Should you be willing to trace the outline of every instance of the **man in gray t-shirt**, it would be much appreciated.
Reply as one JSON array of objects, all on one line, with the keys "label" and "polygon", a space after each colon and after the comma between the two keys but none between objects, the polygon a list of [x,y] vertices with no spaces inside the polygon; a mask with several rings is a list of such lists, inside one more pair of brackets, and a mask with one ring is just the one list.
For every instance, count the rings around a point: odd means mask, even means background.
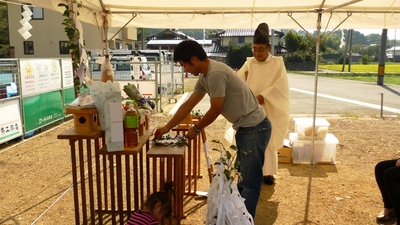
[{"label": "man in gray t-shirt", "polygon": [[264,153],[268,143],[271,132],[271,125],[263,109],[259,104],[253,93],[241,78],[229,67],[222,63],[209,59],[201,45],[197,42],[192,40],[184,40],[174,49],[174,61],[179,63],[186,71],[200,77],[195,86],[194,92],[190,96],[179,108],[176,113],[166,125],[157,129],[154,134],[156,138],[161,138],[163,134],[167,133],[188,115],[192,110],[203,98],[207,93],[210,97],[210,108],[205,114],[202,119],[191,127],[186,134],[187,138],[192,139],[196,137],[201,130],[213,122],[219,115],[223,115],[227,120],[233,124],[233,128],[237,131],[235,136],[238,149],[237,159],[240,163],[239,170],[243,179],[238,184],[238,188],[242,197],[246,199],[245,204],[248,211],[255,218],[256,208],[261,190],[262,180],[262,169],[264,161]]},{"label": "man in gray t-shirt", "polygon": [[248,127],[256,125],[263,120],[266,116],[251,90],[248,88],[244,88],[243,84],[244,84],[243,80],[238,77],[233,70],[224,64],[213,60],[209,60],[207,75],[200,74],[194,90],[195,93],[202,94],[206,93],[212,98],[224,98],[224,102],[221,113],[227,120],[233,124],[233,128],[236,130],[240,127]]}]

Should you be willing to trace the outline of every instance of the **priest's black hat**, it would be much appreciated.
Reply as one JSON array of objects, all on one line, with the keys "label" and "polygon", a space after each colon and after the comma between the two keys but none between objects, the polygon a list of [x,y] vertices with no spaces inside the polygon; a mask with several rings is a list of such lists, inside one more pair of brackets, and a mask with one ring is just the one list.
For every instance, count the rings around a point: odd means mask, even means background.
[{"label": "priest's black hat", "polygon": [[255,30],[253,42],[255,44],[269,44],[269,28],[267,24],[266,23],[263,23],[259,24],[256,30]]}]

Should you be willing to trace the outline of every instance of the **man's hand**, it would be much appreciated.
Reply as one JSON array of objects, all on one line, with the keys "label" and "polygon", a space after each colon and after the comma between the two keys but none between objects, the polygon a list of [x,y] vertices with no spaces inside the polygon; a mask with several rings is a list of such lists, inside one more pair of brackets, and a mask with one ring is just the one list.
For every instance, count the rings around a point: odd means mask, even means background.
[{"label": "man's hand", "polygon": [[400,159],[397,160],[395,165],[397,166],[395,167],[400,167]]},{"label": "man's hand", "polygon": [[155,130],[154,134],[155,138],[160,139],[162,138],[162,135],[169,132],[169,129],[164,126],[164,127],[159,128]]},{"label": "man's hand", "polygon": [[188,132],[187,132],[185,137],[188,139],[195,139],[200,132],[197,131],[195,127],[196,126],[191,126],[193,127],[189,128]]},{"label": "man's hand", "polygon": [[262,105],[264,102],[264,97],[260,95],[259,96],[258,94],[257,99],[260,105]]}]

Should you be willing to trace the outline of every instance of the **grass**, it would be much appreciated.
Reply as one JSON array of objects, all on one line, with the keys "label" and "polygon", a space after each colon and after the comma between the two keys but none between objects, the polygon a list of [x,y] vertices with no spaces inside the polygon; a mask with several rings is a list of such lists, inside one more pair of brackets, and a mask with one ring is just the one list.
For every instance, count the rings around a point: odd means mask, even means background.
[{"label": "grass", "polygon": [[[349,73],[348,65],[345,65],[343,73],[342,70],[342,65],[338,64],[333,64],[331,65],[319,65],[319,69],[318,76],[322,77],[326,77],[342,79],[369,82],[376,83],[378,80],[378,64],[367,64],[369,65],[355,64],[351,65]],[[384,85],[385,84],[400,85],[400,64],[395,64],[392,63],[385,65],[385,72],[383,80]],[[292,71],[295,73],[306,75],[315,75],[315,72],[302,72]]]},{"label": "grass", "polygon": [[[376,74],[378,71],[378,66],[380,66],[376,63],[372,64],[365,65],[359,64],[352,64],[350,68],[351,68],[350,72],[354,72],[358,73],[360,72],[371,73],[375,72]],[[385,63],[385,73],[396,73],[400,74],[400,64],[391,63],[387,63],[386,65]],[[339,64],[328,64],[324,65],[320,64],[319,69],[336,71],[341,73],[343,65]],[[345,65],[344,69],[344,73],[348,71],[348,65]]]}]

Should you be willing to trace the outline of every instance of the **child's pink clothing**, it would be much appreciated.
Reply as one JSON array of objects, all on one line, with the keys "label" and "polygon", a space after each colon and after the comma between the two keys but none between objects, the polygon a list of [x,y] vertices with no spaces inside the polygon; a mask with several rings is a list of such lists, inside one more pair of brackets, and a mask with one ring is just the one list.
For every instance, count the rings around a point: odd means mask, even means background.
[{"label": "child's pink clothing", "polygon": [[147,212],[143,212],[139,210],[136,210],[131,216],[126,225],[158,225],[158,222],[156,218],[151,214]]}]

